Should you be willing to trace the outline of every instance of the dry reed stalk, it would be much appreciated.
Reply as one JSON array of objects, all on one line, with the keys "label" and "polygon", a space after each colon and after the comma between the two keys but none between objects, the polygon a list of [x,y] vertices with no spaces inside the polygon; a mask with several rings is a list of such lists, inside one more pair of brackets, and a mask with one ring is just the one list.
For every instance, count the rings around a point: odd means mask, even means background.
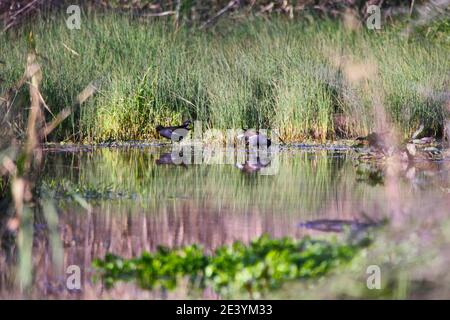
[{"label": "dry reed stalk", "polygon": [[[446,103],[447,118],[445,121],[444,129],[444,133],[446,136],[446,147],[449,148],[450,148],[450,99],[448,99]],[[447,151],[448,153],[448,150]]]},{"label": "dry reed stalk", "polygon": [[[42,75],[39,64],[36,61],[36,56],[33,52],[28,55],[27,62],[26,75],[31,75],[31,81],[29,85],[31,105],[28,121],[27,132],[27,139],[25,145],[23,167],[18,170],[12,160],[10,161],[8,173],[12,174],[11,188],[11,192],[15,209],[15,215],[8,222],[8,227],[10,231],[15,231],[19,228],[23,212],[24,207],[30,205],[32,201],[32,191],[34,187],[33,174],[33,167],[42,163],[42,151],[39,147],[40,144],[37,132],[39,126],[43,121],[43,117],[40,100],[39,86],[42,79]],[[14,166],[14,170],[10,169]]]},{"label": "dry reed stalk", "polygon": [[[46,105],[39,89],[42,79],[42,73],[35,50],[31,49],[27,57],[26,69],[23,77],[18,81],[14,87],[8,90],[0,107],[5,109],[5,115],[1,122],[6,129],[2,131],[2,160],[0,164],[1,183],[0,188],[2,205],[6,204],[14,209],[12,217],[6,217],[6,230],[17,235],[17,245],[19,249],[19,284],[22,289],[26,289],[32,280],[31,273],[29,269],[32,264],[33,236],[32,225],[36,207],[42,207],[45,215],[50,232],[57,232],[57,215],[53,203],[46,201],[41,204],[34,196],[35,185],[39,178],[43,163],[43,153],[42,142],[52,131],[78,107],[97,91],[96,87],[91,83],[79,94],[75,104],[62,110],[49,124],[45,124],[44,107],[50,111]],[[10,124],[8,127],[8,111],[13,107],[10,99],[24,84],[28,84],[30,99],[30,106],[28,117],[25,142],[21,144],[14,135]],[[55,265],[59,265],[60,260],[60,245],[56,242],[59,237],[52,236],[52,245]],[[33,43],[32,34],[30,34],[31,45]]]}]

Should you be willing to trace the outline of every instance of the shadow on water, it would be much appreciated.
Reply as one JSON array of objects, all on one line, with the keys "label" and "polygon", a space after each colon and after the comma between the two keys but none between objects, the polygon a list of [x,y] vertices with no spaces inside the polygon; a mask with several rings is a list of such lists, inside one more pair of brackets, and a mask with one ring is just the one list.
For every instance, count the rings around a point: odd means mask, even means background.
[{"label": "shadow on water", "polygon": [[[305,226],[315,226],[311,221],[319,221],[320,226],[334,224],[329,231],[343,231],[339,221],[353,227],[358,220],[364,227],[368,217],[377,222],[387,216],[382,173],[375,168],[355,165],[350,150],[320,150],[287,148],[276,153],[278,168],[274,174],[261,174],[260,170],[269,164],[250,164],[257,170],[243,170],[249,164],[246,155],[234,154],[230,163],[221,165],[213,163],[187,164],[174,163],[171,150],[166,147],[149,146],[142,148],[107,148],[69,149],[45,154],[45,166],[40,188],[54,195],[58,205],[59,231],[64,250],[64,266],[77,265],[83,272],[83,291],[66,291],[64,274],[56,276],[52,269],[49,239],[45,224],[35,217],[33,254],[34,276],[33,297],[118,297],[161,298],[160,294],[124,289],[131,284],[120,285],[111,292],[103,292],[101,283],[93,284],[90,279],[93,259],[102,257],[109,252],[128,258],[135,257],[145,251],[153,251],[160,245],[175,247],[191,244],[200,244],[209,252],[224,244],[229,244],[237,240],[247,242],[265,233],[275,237],[290,236],[297,237],[320,234],[320,228],[299,228],[299,224]],[[412,173],[407,170],[401,182],[401,187],[405,194],[425,185],[430,186],[432,192],[442,188],[442,183],[448,184],[448,165],[440,174],[421,172],[419,168]],[[14,248],[5,248],[7,234],[2,237],[0,294],[12,297],[10,278],[11,265],[14,260]],[[74,200],[75,195],[87,200],[86,206]],[[183,297],[185,292],[178,290],[173,297]],[[425,192],[410,197],[427,197]],[[212,292],[206,292],[207,297],[216,297]]]}]

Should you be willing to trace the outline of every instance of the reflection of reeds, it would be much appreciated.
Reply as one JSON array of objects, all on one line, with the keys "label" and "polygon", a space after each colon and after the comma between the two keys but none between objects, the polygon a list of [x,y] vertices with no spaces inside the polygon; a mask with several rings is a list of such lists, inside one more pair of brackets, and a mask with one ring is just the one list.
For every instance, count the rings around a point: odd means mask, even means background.
[{"label": "reflection of reeds", "polygon": [[[172,201],[177,201],[184,198],[199,201],[212,197],[221,201],[224,205],[241,210],[251,209],[256,206],[272,211],[278,211],[280,215],[301,212],[305,214],[317,212],[322,207],[322,202],[318,200],[331,198],[339,185],[354,178],[353,169],[347,161],[345,168],[340,168],[344,163],[341,158],[327,158],[327,151],[307,152],[298,152],[294,158],[289,152],[275,155],[280,158],[280,169],[275,175],[243,175],[233,164],[215,165],[211,164],[191,165],[184,167],[158,167],[155,162],[160,151],[156,148],[143,149],[117,150],[101,149],[88,153],[48,154],[48,167],[44,181],[46,185],[51,186],[53,181],[61,183],[64,188],[64,182],[60,180],[62,172],[67,184],[66,189],[85,190],[98,187],[100,192],[107,186],[116,193],[121,192],[127,195],[136,194],[142,203],[150,209],[157,209]],[[340,173],[341,169],[346,173]]]}]

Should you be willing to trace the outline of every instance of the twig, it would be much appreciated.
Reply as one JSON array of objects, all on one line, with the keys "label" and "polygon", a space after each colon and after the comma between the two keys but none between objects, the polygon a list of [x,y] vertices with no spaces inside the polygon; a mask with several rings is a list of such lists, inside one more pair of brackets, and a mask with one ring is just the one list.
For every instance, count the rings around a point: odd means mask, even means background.
[{"label": "twig", "polygon": [[137,15],[140,17],[160,17],[164,16],[173,15],[177,13],[174,11],[164,11],[166,12],[154,13],[149,13]]},{"label": "twig", "polygon": [[200,29],[203,29],[209,26],[215,22],[219,18],[229,10],[237,4],[239,3],[239,0],[231,0],[228,4],[215,15],[209,19],[204,23],[201,25]]},{"label": "twig", "polygon": [[181,6],[181,0],[176,0],[175,18],[175,26],[177,30],[179,27],[180,12]]},{"label": "twig", "polygon": [[17,23],[17,22],[16,18],[21,14],[33,8],[33,7],[39,0],[34,0],[30,2],[22,8],[15,12],[14,13],[9,19],[11,21],[3,30],[3,32],[6,32],[8,30]]},{"label": "twig", "polygon": [[62,43],[63,47],[73,54],[77,56],[80,56],[80,54],[66,45],[65,43]]},{"label": "twig", "polygon": [[[31,82],[29,85],[29,89],[31,102],[31,106],[30,113],[28,118],[27,133],[27,144],[25,152],[26,158],[25,162],[25,166],[26,170],[30,170],[33,160],[33,153],[37,147],[40,142],[38,131],[40,130],[40,126],[44,120],[42,114],[41,105],[40,107],[41,101],[39,91],[40,83],[42,79],[42,75],[39,64],[36,61],[36,55],[33,53],[29,53],[27,60],[27,74],[33,73],[33,76],[31,76]],[[34,69],[37,69],[37,71],[33,72]]]},{"label": "twig", "polygon": [[18,15],[27,10],[37,2],[40,0],[34,0],[30,2],[22,8],[15,12],[14,13],[12,16],[13,19],[17,17]]},{"label": "twig", "polygon": [[412,32],[418,27],[425,25],[434,20],[441,15],[445,15],[445,11],[450,7],[450,0],[438,0],[434,1],[429,2],[431,3],[426,3],[422,5],[417,7],[417,11],[418,15],[417,19],[411,20],[408,24],[403,32],[408,36]]},{"label": "twig", "polygon": [[91,83],[78,95],[77,100],[73,106],[69,106],[60,111],[54,119],[49,123],[45,125],[45,129],[43,130],[42,137],[46,137],[63,121],[71,114],[74,109],[78,107],[83,103],[97,91],[96,86],[92,83]]},{"label": "twig", "polygon": [[52,116],[54,116],[51,110],[46,103],[41,93],[39,92],[41,91],[38,91],[39,97],[42,104]]},{"label": "twig", "polygon": [[275,132],[281,142],[285,145],[286,145],[286,142],[281,138],[280,134],[276,131]]},{"label": "twig", "polygon": [[411,0],[410,10],[409,13],[409,17],[411,17],[413,12],[415,1],[416,0]]}]

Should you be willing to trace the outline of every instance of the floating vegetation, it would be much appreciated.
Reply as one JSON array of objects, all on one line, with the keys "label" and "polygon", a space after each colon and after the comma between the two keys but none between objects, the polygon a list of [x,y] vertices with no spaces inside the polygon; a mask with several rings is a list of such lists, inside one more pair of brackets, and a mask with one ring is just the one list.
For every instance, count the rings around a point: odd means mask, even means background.
[{"label": "floating vegetation", "polygon": [[177,249],[169,249],[161,246],[155,253],[144,252],[139,258],[125,259],[109,253],[104,259],[95,260],[94,264],[106,286],[110,288],[118,281],[136,281],[143,289],[155,289],[159,288],[170,289],[176,288],[178,281],[187,277],[193,287],[202,288],[211,287],[217,292],[223,294],[239,291],[247,291],[251,297],[280,287],[285,281],[297,279],[311,279],[318,278],[334,268],[351,260],[361,247],[368,245],[369,241],[361,241],[356,244],[341,243],[334,240],[315,240],[308,237],[299,240],[290,238],[272,239],[265,234],[246,245],[238,241],[229,246],[222,246],[218,248],[211,254],[205,254],[200,246],[192,245]]},{"label": "floating vegetation", "polygon": [[74,198],[78,196],[88,200],[93,200],[108,199],[106,200],[121,199],[134,198],[138,195],[128,192],[115,190],[112,185],[104,184],[97,184],[95,185],[88,182],[84,184],[79,184],[75,185],[67,180],[47,180],[49,181],[44,181],[40,187],[40,191],[44,190],[52,193],[54,198],[60,199],[63,198],[67,199]]}]

